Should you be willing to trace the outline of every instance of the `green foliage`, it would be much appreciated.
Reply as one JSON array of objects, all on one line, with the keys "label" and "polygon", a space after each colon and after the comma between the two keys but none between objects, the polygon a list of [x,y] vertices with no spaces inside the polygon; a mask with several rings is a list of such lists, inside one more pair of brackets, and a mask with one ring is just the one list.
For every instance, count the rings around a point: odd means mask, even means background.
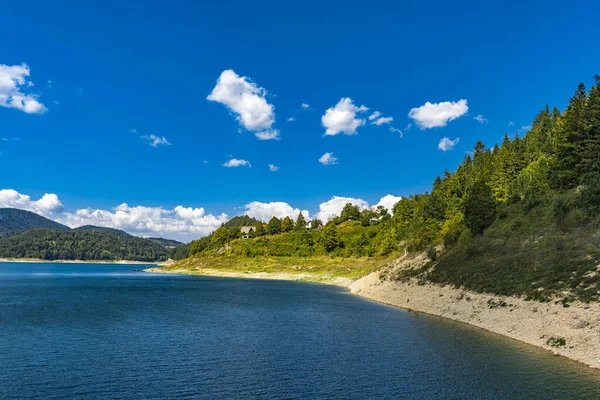
[{"label": "green foliage", "polygon": [[[589,216],[594,217],[600,214],[600,173],[596,173],[598,172],[586,175],[583,180],[583,188],[581,192],[580,200],[582,208]],[[600,157],[600,154],[597,156]]]},{"label": "green foliage", "polygon": [[243,226],[256,226],[259,222],[256,218],[250,217],[246,215],[236,216],[227,221],[224,225],[227,229],[234,230],[239,230]]},{"label": "green foliage", "polygon": [[267,230],[267,233],[272,235],[281,233],[282,230],[281,221],[280,219],[276,217],[272,217],[270,221],[268,222],[266,232]]},{"label": "green foliage", "polygon": [[294,228],[294,223],[292,219],[288,216],[287,216],[282,220],[281,225],[281,231],[285,233],[288,232],[292,231]]},{"label": "green foliage", "polygon": [[473,186],[465,201],[464,207],[465,223],[472,233],[479,236],[494,220],[496,215],[496,203],[492,195],[491,189],[484,181],[480,181],[473,185]]},{"label": "green foliage", "polygon": [[332,223],[329,223],[324,227],[323,232],[322,239],[324,247],[327,252],[331,252],[338,248],[344,246],[340,239],[338,231],[336,225]]},{"label": "green foliage", "polygon": [[255,234],[256,236],[260,236],[265,234],[265,228],[262,221],[257,221],[255,225]]},{"label": "green foliage", "polygon": [[166,260],[168,251],[163,246],[148,240],[128,235],[118,235],[93,231],[83,231],[40,229],[33,229],[9,237],[0,239],[0,257],[13,258],[38,258],[46,260],[110,260],[153,261]]},{"label": "green foliage", "polygon": [[358,206],[354,205],[350,203],[346,203],[340,214],[339,218],[338,223],[344,222],[350,220],[359,220],[360,216],[360,212]]},{"label": "green foliage", "polygon": [[227,227],[223,226],[219,228],[212,234],[211,239],[211,245],[216,246],[223,246],[228,241],[230,234],[230,233]]},{"label": "green foliage", "polygon": [[298,230],[305,230],[307,225],[307,222],[303,214],[300,212],[296,220],[295,225],[295,229]]}]

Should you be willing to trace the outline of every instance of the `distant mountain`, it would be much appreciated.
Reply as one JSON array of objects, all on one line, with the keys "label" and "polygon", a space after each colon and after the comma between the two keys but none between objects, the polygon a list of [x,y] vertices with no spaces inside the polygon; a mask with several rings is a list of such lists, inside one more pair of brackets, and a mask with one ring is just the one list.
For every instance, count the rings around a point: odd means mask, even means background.
[{"label": "distant mountain", "polygon": [[58,230],[54,229],[33,229],[0,239],[0,258],[38,258],[46,260],[108,260],[112,261],[119,260],[144,261],[152,262],[165,260],[167,256],[167,249],[163,246],[149,240],[129,235],[119,235],[95,231]]},{"label": "distant mountain", "polygon": [[13,208],[0,208],[0,238],[11,236],[27,230],[41,228],[59,230],[70,230],[70,228],[66,226],[39,215],[32,212]]},{"label": "distant mountain", "polygon": [[133,236],[126,232],[118,229],[112,228],[95,226],[91,225],[86,225],[76,228],[72,229],[75,231],[83,231],[104,233],[108,233],[121,236]]},{"label": "distant mountain", "polygon": [[145,238],[145,239],[161,245],[166,248],[171,249],[184,244],[184,243],[174,240],[156,237],[148,237],[150,238]]}]

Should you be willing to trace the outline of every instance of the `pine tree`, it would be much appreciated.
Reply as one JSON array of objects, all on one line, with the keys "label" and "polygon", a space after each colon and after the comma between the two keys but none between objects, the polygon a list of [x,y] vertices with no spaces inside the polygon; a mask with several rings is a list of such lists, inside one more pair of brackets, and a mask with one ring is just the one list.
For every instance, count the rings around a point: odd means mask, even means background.
[{"label": "pine tree", "polygon": [[256,236],[260,236],[264,235],[265,231],[264,225],[263,225],[262,221],[257,221],[255,229],[255,232]]},{"label": "pine tree", "polygon": [[322,235],[323,239],[323,244],[327,252],[330,252],[343,245],[339,237],[339,232],[338,234],[337,227],[332,223],[328,223],[324,228]]},{"label": "pine tree", "polygon": [[472,188],[464,204],[465,223],[473,235],[481,235],[485,229],[491,225],[495,218],[496,214],[496,203],[492,195],[491,188],[482,181],[478,181]]},{"label": "pine tree", "polygon": [[584,84],[581,83],[573,97],[570,100],[567,108],[564,113],[557,137],[554,144],[554,164],[552,180],[554,187],[561,189],[566,189],[575,187],[579,183],[579,179],[583,166],[582,159],[584,142],[586,135],[585,119],[587,98]]},{"label": "pine tree", "polygon": [[298,230],[305,230],[306,228],[307,222],[302,212],[300,212],[297,218],[295,225],[295,229]]},{"label": "pine tree", "polygon": [[587,135],[585,137],[579,174],[582,177],[588,174],[600,173],[600,75],[595,75],[595,84],[590,91],[587,99],[585,116],[586,130]]},{"label": "pine tree", "polygon": [[281,231],[285,233],[285,232],[289,232],[293,230],[294,228],[294,223],[292,219],[288,216],[287,216],[282,220],[281,225]]},{"label": "pine tree", "polygon": [[270,220],[267,225],[267,233],[272,235],[281,233],[281,220],[275,216],[270,219]]}]

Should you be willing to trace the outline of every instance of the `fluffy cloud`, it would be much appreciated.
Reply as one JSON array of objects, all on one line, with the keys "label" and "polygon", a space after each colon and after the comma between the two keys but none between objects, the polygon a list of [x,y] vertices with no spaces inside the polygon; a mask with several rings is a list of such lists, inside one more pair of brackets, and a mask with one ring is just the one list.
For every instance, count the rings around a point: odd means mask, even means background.
[{"label": "fluffy cloud", "polygon": [[145,139],[149,141],[150,146],[155,147],[155,148],[160,145],[171,145],[171,144],[164,136],[160,137],[153,134],[152,134],[148,136],[141,136],[142,139]]},{"label": "fluffy cloud", "polygon": [[17,208],[30,211],[49,217],[63,209],[63,205],[56,194],[45,194],[38,200],[32,200],[29,195],[24,195],[12,189],[4,189],[0,191],[0,208]]},{"label": "fluffy cloud", "polygon": [[446,137],[445,137],[440,140],[440,141],[437,148],[445,152],[453,149],[456,144],[460,141],[460,138],[455,138],[457,139],[452,140]]},{"label": "fluffy cloud", "polygon": [[22,88],[29,88],[34,84],[26,79],[30,74],[30,68],[25,64],[11,66],[0,64],[0,106],[4,107],[17,109],[29,114],[41,114],[47,111],[47,108],[37,100],[38,96],[31,94],[22,93]]},{"label": "fluffy cloud", "polygon": [[306,103],[302,103],[301,106],[303,109],[309,109],[310,107],[310,105]]},{"label": "fluffy cloud", "polygon": [[278,218],[283,218],[287,216],[295,220],[301,212],[308,220],[310,213],[306,210],[301,210],[297,208],[294,208],[287,203],[283,202],[273,202],[265,203],[256,201],[245,205],[245,214],[251,217],[267,222],[274,216]]},{"label": "fluffy cloud", "polygon": [[393,208],[396,203],[402,199],[402,197],[400,196],[394,196],[390,194],[388,194],[380,199],[379,202],[372,208],[377,208],[378,206],[382,206],[386,208],[390,213],[391,215],[393,212]]},{"label": "fluffy cloud", "polygon": [[321,156],[318,161],[324,165],[333,165],[338,163],[338,159],[332,155],[334,154],[330,152],[327,152]]},{"label": "fluffy cloud", "polygon": [[253,82],[249,78],[237,75],[233,70],[225,70],[221,74],[217,81],[217,84],[207,98],[208,100],[217,102],[223,104],[232,112],[236,115],[236,119],[243,127],[249,131],[253,131],[260,140],[279,139],[279,131],[271,129],[275,121],[274,105],[268,103],[266,99],[267,91],[263,88],[259,87]]},{"label": "fluffy cloud", "polygon": [[427,129],[446,126],[448,122],[452,121],[466,114],[468,110],[467,100],[462,99],[457,102],[443,102],[432,104],[434,103],[427,102],[421,107],[411,109],[408,116],[413,119],[422,130]]},{"label": "fluffy cloud", "polygon": [[335,135],[342,133],[349,135],[356,134],[356,131],[359,126],[365,125],[366,120],[361,118],[357,118],[357,114],[367,111],[369,109],[364,106],[356,107],[350,98],[342,98],[334,107],[327,109],[325,113],[322,117],[322,124],[326,129],[325,135]]},{"label": "fluffy cloud", "polygon": [[222,166],[231,168],[232,167],[237,167],[244,166],[251,167],[251,165],[249,161],[241,159],[237,159],[233,158],[232,159],[222,165]]},{"label": "fluffy cloud", "polygon": [[110,210],[94,209],[80,209],[73,213],[64,213],[55,219],[71,227],[76,227],[84,225],[92,225],[109,227],[119,229],[142,236],[150,236],[163,235],[180,237],[190,235],[194,237],[205,236],[216,229],[229,219],[226,214],[217,215],[207,214],[203,208],[195,208],[178,206],[173,209],[165,209],[161,207],[131,206],[124,203]]},{"label": "fluffy cloud", "polygon": [[488,121],[483,115],[479,114],[472,118],[477,121],[481,124],[489,123],[488,122]]},{"label": "fluffy cloud", "polygon": [[368,202],[362,199],[358,198],[343,197],[337,196],[333,196],[331,199],[319,205],[319,212],[314,216],[322,221],[326,222],[340,214],[344,206],[348,203],[350,203],[356,206],[361,210],[368,208]]},{"label": "fluffy cloud", "polygon": [[277,171],[281,168],[280,167],[273,164],[269,164],[269,170],[273,172]]}]

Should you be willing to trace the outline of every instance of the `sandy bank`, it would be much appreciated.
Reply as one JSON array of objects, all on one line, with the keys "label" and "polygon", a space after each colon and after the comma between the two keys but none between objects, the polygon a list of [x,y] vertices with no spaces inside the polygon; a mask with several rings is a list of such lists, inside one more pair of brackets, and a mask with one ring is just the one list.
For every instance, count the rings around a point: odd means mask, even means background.
[{"label": "sandy bank", "polygon": [[[555,354],[564,356],[596,368],[600,368],[600,304],[596,303],[589,304],[573,303],[566,309],[561,303],[544,303],[513,297],[503,297],[486,294],[480,294],[450,287],[423,283],[416,280],[410,280],[402,282],[381,278],[380,272],[375,272],[354,282],[350,287],[351,292],[369,299],[403,308],[438,316],[470,324],[523,342],[550,350]],[[399,269],[406,266],[399,262],[394,268]],[[560,344],[562,337],[565,345]],[[416,263],[423,261],[416,258]]]}]

